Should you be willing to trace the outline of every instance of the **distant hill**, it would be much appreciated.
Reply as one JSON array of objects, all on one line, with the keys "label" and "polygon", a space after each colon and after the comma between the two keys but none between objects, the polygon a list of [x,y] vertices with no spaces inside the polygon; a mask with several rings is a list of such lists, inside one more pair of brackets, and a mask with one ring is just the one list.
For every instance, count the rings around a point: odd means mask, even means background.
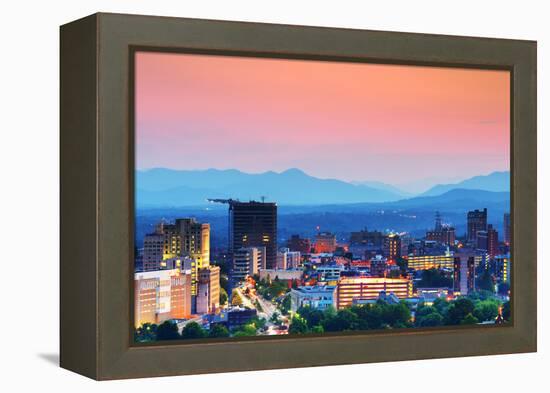
[{"label": "distant hill", "polygon": [[159,168],[143,171],[136,171],[137,207],[164,207],[171,206],[175,207],[206,204],[206,198],[231,198],[243,200],[260,200],[263,196],[269,201],[275,201],[279,204],[292,205],[346,204],[350,203],[395,201],[403,198],[402,194],[361,184],[355,184],[333,179],[322,179],[311,176],[298,169],[293,168],[280,173],[271,171],[258,174],[251,174],[232,169],[228,170],[209,169],[205,170],[175,170]]},{"label": "distant hill", "polygon": [[482,176],[477,176],[452,184],[441,184],[434,186],[420,196],[431,196],[440,195],[453,189],[463,189],[480,190],[498,192],[509,192],[510,188],[510,171],[504,171],[502,172],[494,172],[488,175]]},{"label": "distant hill", "polygon": [[355,185],[361,185],[371,187],[377,189],[391,192],[400,196],[404,198],[413,196],[414,194],[405,191],[395,186],[383,182],[375,181],[352,181],[351,183]]}]

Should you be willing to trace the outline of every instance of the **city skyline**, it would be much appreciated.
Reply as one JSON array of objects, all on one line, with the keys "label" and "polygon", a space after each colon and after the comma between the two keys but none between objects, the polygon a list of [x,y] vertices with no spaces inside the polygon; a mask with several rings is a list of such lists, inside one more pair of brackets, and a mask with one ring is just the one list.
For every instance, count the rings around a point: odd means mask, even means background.
[{"label": "city skyline", "polygon": [[[234,168],[253,173],[297,167],[316,177],[356,181],[372,180],[398,185],[433,177],[437,183],[457,181],[456,167],[461,166],[461,179],[495,171],[509,170],[509,73],[505,71],[367,64],[138,52],[136,56],[136,136],[141,141],[136,147],[136,168],[165,167],[177,169]],[[194,154],[181,154],[182,151],[204,152],[207,140],[209,157],[207,166]],[[350,155],[354,160],[342,159]]]}]

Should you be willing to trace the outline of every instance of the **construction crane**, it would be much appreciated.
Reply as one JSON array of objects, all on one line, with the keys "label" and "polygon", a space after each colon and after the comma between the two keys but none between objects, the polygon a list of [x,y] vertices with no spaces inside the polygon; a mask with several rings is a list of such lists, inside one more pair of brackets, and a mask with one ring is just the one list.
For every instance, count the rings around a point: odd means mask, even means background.
[{"label": "construction crane", "polygon": [[208,198],[207,201],[213,203],[219,203],[232,205],[233,203],[238,202],[238,200],[232,199],[224,199],[212,198]]}]

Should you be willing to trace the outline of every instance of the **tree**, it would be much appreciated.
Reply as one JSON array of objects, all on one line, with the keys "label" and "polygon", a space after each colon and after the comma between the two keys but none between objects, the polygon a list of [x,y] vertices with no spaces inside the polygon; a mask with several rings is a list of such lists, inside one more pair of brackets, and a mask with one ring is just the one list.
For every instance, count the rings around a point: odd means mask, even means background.
[{"label": "tree", "polygon": [[296,315],[292,317],[291,323],[289,329],[289,333],[292,334],[303,334],[308,332],[308,328],[307,323],[305,319],[297,315]]},{"label": "tree", "polygon": [[450,304],[445,298],[437,298],[433,303],[433,307],[436,309],[439,314],[444,315],[446,314]]},{"label": "tree", "polygon": [[498,314],[499,304],[496,300],[485,300],[483,301],[476,302],[474,311],[473,315],[480,321],[490,321],[495,320]]},{"label": "tree", "polygon": [[319,325],[318,325],[311,327],[311,333],[320,334],[320,333],[324,333],[324,329],[323,326]]},{"label": "tree", "polygon": [[444,318],[437,312],[433,312],[431,313],[423,316],[415,320],[415,325],[419,327],[429,327],[442,326],[444,323]]},{"label": "tree", "polygon": [[220,287],[220,291],[219,302],[221,306],[225,305],[227,303],[228,299],[228,295],[226,291],[223,287]]},{"label": "tree", "polygon": [[243,303],[243,301],[238,291],[234,290],[232,293],[232,305],[235,306],[241,306]]},{"label": "tree", "polygon": [[422,277],[419,283],[418,282],[418,287],[428,287],[432,288],[439,287],[452,287],[452,280],[450,276],[444,272],[438,269],[432,268],[433,269],[424,270],[422,273]]},{"label": "tree", "polygon": [[181,338],[178,329],[177,324],[170,321],[165,321],[159,325],[157,329],[156,336],[157,340],[172,340]]},{"label": "tree", "polygon": [[270,319],[270,322],[274,324],[277,324],[279,321],[280,315],[276,310],[272,315]]},{"label": "tree", "polygon": [[196,339],[203,338],[206,336],[206,332],[204,330],[198,323],[193,321],[194,322],[189,322],[183,329],[181,335],[183,339]]},{"label": "tree", "polygon": [[445,321],[446,325],[459,325],[468,314],[472,314],[474,311],[474,303],[470,299],[466,298],[460,298],[452,302],[447,311]]},{"label": "tree", "polygon": [[323,321],[322,325],[325,331],[334,332],[344,331],[349,330],[356,330],[359,326],[359,318],[354,312],[349,309],[342,309],[337,312],[335,316],[324,320]]},{"label": "tree", "polygon": [[138,327],[135,331],[134,337],[136,342],[147,342],[156,340],[157,324],[145,323]]},{"label": "tree", "polygon": [[469,313],[461,320],[460,324],[463,325],[470,325],[478,323],[478,319],[470,313]]},{"label": "tree", "polygon": [[289,310],[290,312],[291,304],[291,300],[290,296],[285,296],[281,302],[279,308],[280,309],[282,314],[288,314]]},{"label": "tree", "polygon": [[324,316],[323,312],[320,310],[318,310],[308,306],[303,306],[298,309],[297,312],[300,316],[306,320],[308,326],[312,327],[313,326],[320,325],[321,321],[323,320]]},{"label": "tree", "polygon": [[209,337],[212,338],[228,337],[231,335],[230,334],[227,328],[221,324],[214,324],[213,326],[212,324],[209,333]]},{"label": "tree", "polygon": [[489,271],[488,270],[484,270],[476,281],[476,288],[494,293],[494,284],[493,279]]},{"label": "tree", "polygon": [[246,324],[236,331],[233,335],[235,337],[242,337],[255,336],[256,334],[256,328],[254,324]]}]

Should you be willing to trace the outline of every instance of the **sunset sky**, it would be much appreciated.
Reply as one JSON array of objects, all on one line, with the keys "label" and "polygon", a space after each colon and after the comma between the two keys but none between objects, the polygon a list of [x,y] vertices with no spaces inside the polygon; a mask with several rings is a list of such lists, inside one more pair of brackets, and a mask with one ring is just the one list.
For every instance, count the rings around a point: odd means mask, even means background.
[{"label": "sunset sky", "polygon": [[509,170],[509,72],[501,71],[273,59],[139,52],[136,57],[136,168],[141,169],[161,167],[181,169],[233,168],[252,173],[298,168],[313,176],[346,180],[375,180],[397,185],[425,180],[435,183],[461,179],[498,170]]}]

